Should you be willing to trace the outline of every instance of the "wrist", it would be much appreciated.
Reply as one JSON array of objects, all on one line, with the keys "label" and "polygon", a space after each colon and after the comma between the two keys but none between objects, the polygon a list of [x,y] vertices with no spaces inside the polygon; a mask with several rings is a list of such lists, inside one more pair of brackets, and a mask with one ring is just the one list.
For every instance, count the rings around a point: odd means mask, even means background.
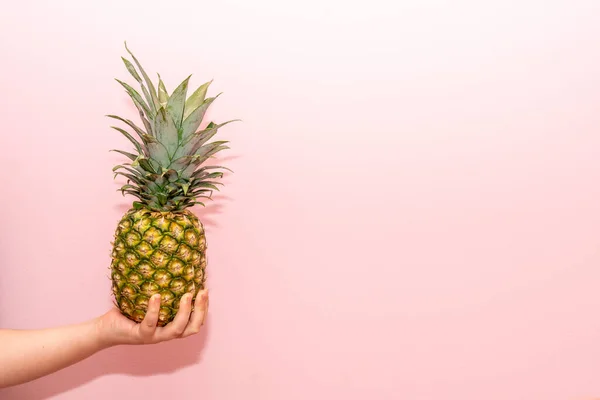
[{"label": "wrist", "polygon": [[120,344],[114,334],[114,330],[111,326],[110,322],[104,315],[96,318],[92,321],[93,331],[93,336],[96,344],[100,350],[115,346]]}]

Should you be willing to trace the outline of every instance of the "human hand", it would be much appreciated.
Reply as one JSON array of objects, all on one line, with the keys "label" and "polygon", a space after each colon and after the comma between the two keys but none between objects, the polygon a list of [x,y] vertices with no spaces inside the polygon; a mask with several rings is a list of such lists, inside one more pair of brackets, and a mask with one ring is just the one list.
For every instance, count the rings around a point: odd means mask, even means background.
[{"label": "human hand", "polygon": [[157,327],[160,304],[160,295],[155,295],[150,299],[146,316],[142,322],[137,323],[122,315],[119,310],[115,308],[100,317],[97,321],[99,338],[103,345],[107,347],[124,344],[152,344],[179,338],[187,337],[198,333],[204,323],[208,307],[208,290],[198,292],[194,306],[194,310],[192,313],[191,294],[184,295],[181,301],[179,309],[173,321],[163,327]]}]

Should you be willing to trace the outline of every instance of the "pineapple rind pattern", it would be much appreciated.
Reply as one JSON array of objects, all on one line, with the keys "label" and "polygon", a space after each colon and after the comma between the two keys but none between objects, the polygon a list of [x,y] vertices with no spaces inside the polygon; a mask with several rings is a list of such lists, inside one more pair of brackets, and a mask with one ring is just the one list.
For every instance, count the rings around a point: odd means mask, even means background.
[{"label": "pineapple rind pattern", "polygon": [[186,293],[193,293],[194,298],[200,290],[204,289],[206,278],[206,240],[203,226],[196,216],[187,209],[176,213],[151,211],[146,209],[132,209],[125,214],[119,223],[115,233],[111,266],[112,290],[117,304],[122,313],[136,322],[141,322],[145,315],[150,297],[155,294],[161,294],[161,306],[158,325],[163,326],[172,320],[177,312],[181,298]]}]

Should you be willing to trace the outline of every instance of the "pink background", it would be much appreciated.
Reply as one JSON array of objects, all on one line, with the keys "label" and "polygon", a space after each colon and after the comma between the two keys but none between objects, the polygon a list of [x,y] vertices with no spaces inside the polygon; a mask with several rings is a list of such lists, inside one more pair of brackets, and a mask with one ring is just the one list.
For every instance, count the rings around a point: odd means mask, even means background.
[{"label": "pink background", "polygon": [[202,335],[153,347],[115,348],[40,381],[0,392],[1,399],[205,399],[382,399],[530,400],[589,399],[600,395],[600,287],[600,5],[597,0],[442,1],[268,1],[63,1],[12,1],[0,10],[1,153],[0,312],[0,327],[35,328],[78,322],[104,313],[110,305],[108,270],[111,233],[130,199],[120,196],[110,168],[123,159],[107,150],[130,145],[109,127],[109,112],[136,118],[128,99],[113,78],[129,78],[120,60],[125,39],[152,75],[160,71],[170,90],[191,72],[194,86],[215,78],[210,94],[225,92],[210,111],[213,120],[244,119],[222,131],[233,147],[223,161],[237,172],[227,177],[224,192],[205,210],[196,210],[208,226],[210,318]]}]

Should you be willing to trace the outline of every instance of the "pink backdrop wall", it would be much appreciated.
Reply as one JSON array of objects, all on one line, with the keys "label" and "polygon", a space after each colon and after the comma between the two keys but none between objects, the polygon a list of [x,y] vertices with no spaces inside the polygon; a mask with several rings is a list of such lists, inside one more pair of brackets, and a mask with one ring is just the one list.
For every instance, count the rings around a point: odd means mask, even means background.
[{"label": "pink backdrop wall", "polygon": [[125,39],[151,73],[160,72],[170,89],[191,72],[194,85],[215,78],[211,93],[224,92],[210,113],[217,122],[239,117],[245,121],[222,130],[234,147],[224,161],[235,170],[220,198],[199,213],[209,228],[211,309],[207,328],[197,337],[156,346],[112,349],[71,368],[33,383],[0,392],[0,399],[103,399],[108,397],[155,399],[382,399],[530,400],[589,399],[600,395],[600,74],[600,7],[596,0],[516,1],[304,1],[295,3],[268,1],[63,1],[12,1],[0,11],[1,152],[0,327],[33,328],[76,322],[102,314],[110,305],[107,271],[111,234],[127,202],[117,191],[110,168],[121,159],[107,150],[129,144],[109,129],[109,112],[136,117],[114,77],[128,78],[120,60]]}]

